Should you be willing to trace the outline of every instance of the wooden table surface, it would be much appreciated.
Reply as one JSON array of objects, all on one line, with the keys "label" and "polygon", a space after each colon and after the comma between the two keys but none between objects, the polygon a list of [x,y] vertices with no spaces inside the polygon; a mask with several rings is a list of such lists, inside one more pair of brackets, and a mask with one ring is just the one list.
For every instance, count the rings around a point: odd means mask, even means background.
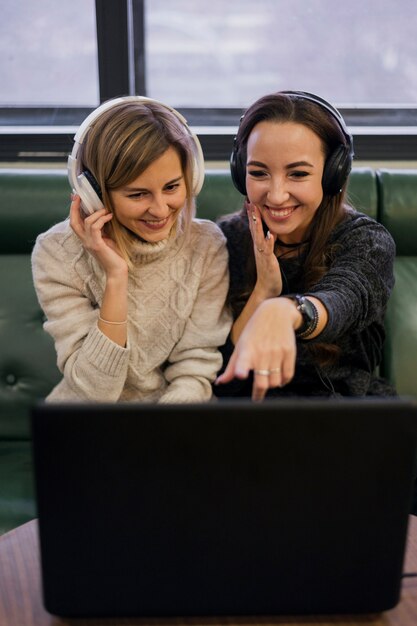
[{"label": "wooden table surface", "polygon": [[[42,605],[41,586],[38,546],[37,521],[34,520],[15,529],[0,537],[0,626],[130,626],[214,626],[218,625],[257,626],[306,626],[310,625],[321,626],[412,626],[417,626],[417,577],[410,576],[403,579],[401,601],[394,609],[375,615],[338,616],[240,617],[199,618],[195,617],[177,618],[64,619],[53,616],[46,612]],[[410,516],[406,558],[403,572],[417,575],[417,518]]]}]

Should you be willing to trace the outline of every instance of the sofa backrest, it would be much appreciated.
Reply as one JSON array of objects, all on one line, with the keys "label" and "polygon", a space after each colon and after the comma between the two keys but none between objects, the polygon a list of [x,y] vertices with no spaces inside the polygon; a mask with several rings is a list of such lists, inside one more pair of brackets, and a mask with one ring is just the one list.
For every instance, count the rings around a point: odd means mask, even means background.
[{"label": "sofa backrest", "polygon": [[43,398],[60,379],[60,374],[57,368],[55,351],[52,339],[43,329],[43,314],[38,304],[33,286],[29,254],[2,254],[0,258],[0,287],[1,291],[0,320],[0,440],[11,438],[25,438],[29,437],[27,411],[35,399]]},{"label": "sofa backrest", "polygon": [[417,193],[417,172],[413,170],[396,170],[380,169],[378,173],[378,192],[379,204],[378,211],[379,221],[390,231],[396,243],[395,277],[396,281],[389,304],[385,323],[387,334],[382,373],[394,383],[399,393],[406,395],[417,395],[417,378],[416,374],[417,354]]},{"label": "sofa backrest", "polygon": [[0,255],[7,254],[27,254],[31,252],[35,240],[38,234],[46,230],[55,223],[65,218],[69,211],[70,199],[70,190],[67,177],[66,170],[42,169],[0,169],[0,183],[1,203],[0,216]]}]

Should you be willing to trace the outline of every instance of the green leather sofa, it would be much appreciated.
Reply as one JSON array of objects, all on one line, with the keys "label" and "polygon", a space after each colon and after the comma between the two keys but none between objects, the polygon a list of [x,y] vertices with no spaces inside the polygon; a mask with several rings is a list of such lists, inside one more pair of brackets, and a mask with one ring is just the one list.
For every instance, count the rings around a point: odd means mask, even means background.
[{"label": "green leather sofa", "polygon": [[[30,429],[28,416],[31,405],[38,399],[43,398],[60,378],[56,367],[53,343],[42,327],[43,315],[37,303],[31,278],[30,255],[36,236],[54,223],[66,217],[69,207],[69,189],[65,169],[0,169],[0,464],[0,534],[34,517],[35,511],[32,478]],[[417,378],[415,372],[417,343],[417,170],[374,170],[370,168],[356,168],[351,175],[349,183],[349,195],[354,205],[385,224],[397,242],[396,283],[387,318],[387,341],[382,373],[390,378],[401,394],[417,395]],[[242,197],[233,187],[227,170],[208,170],[203,189],[198,199],[197,216],[215,220],[220,215],[239,209],[242,204]]]}]

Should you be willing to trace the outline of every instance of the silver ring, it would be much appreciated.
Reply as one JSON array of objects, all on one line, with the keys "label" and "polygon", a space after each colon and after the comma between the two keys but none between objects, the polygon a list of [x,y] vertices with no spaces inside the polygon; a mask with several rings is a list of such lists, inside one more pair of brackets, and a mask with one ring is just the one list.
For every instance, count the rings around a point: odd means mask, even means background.
[{"label": "silver ring", "polygon": [[281,371],[281,367],[276,367],[274,368],[273,368],[269,371],[272,373],[279,372]]},{"label": "silver ring", "polygon": [[269,376],[270,374],[270,370],[262,369],[255,369],[254,372],[255,374],[265,376]]}]

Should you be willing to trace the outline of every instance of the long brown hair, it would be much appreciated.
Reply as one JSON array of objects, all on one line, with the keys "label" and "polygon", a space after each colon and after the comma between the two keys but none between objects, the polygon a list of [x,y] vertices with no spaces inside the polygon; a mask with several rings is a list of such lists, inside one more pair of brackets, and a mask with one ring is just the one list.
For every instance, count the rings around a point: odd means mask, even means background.
[{"label": "long brown hair", "polygon": [[[339,124],[333,115],[321,105],[305,98],[279,92],[262,97],[249,107],[242,118],[235,141],[234,156],[238,170],[244,175],[246,168],[247,141],[255,125],[262,121],[269,121],[279,123],[291,122],[304,125],[314,132],[321,140],[326,163],[340,145],[346,145],[346,138]],[[303,262],[303,290],[308,291],[324,275],[329,266],[334,250],[329,242],[330,234],[351,208],[345,203],[347,180],[338,194],[330,195],[324,190],[323,200],[317,210],[306,234],[308,244],[305,258]],[[253,289],[256,279],[255,258],[253,252],[248,254],[248,264],[244,282],[238,290],[231,294],[230,301],[232,309],[241,308],[242,302]],[[337,352],[336,346],[316,344],[312,349],[321,365],[333,361]],[[246,212],[242,211],[243,220]],[[249,229],[247,234],[250,240]]]}]

